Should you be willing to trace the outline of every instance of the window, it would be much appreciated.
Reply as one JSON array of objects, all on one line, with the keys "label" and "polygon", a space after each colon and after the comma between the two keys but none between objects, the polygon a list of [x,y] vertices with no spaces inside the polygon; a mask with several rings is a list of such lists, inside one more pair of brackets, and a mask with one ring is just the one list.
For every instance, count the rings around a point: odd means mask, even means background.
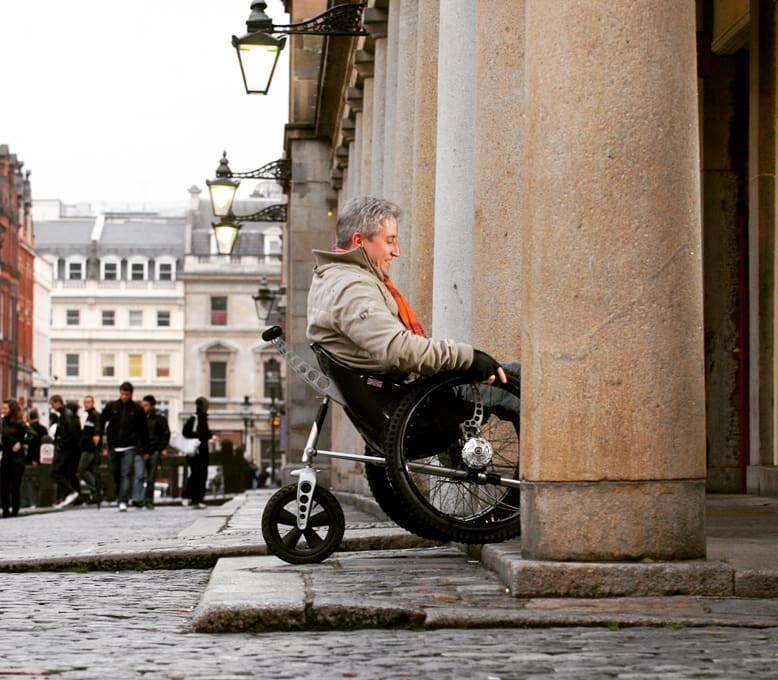
[{"label": "window", "polygon": [[128,373],[129,377],[137,378],[142,377],[142,355],[138,354],[128,354]]},{"label": "window", "polygon": [[80,323],[80,311],[76,309],[67,309],[66,312],[66,325],[71,326],[78,326]]},{"label": "window", "polygon": [[66,362],[66,370],[65,372],[67,377],[79,377],[79,354],[71,354],[69,353],[65,355]]},{"label": "window", "polygon": [[158,263],[158,274],[157,278],[161,281],[169,281],[173,280],[173,267],[172,263],[164,262],[166,263]]},{"label": "window", "polygon": [[129,327],[142,327],[143,323],[143,310],[129,310]]},{"label": "window", "polygon": [[82,262],[67,262],[67,274],[66,276],[68,280],[83,280],[84,276],[84,267]]},{"label": "window", "polygon": [[211,297],[211,325],[216,325],[227,326],[227,298],[220,296],[218,297]]},{"label": "window", "polygon": [[212,361],[209,363],[210,371],[210,398],[226,398],[226,362],[222,361]]},{"label": "window", "polygon": [[115,354],[101,354],[101,377],[115,377]]},{"label": "window", "polygon": [[115,326],[115,312],[112,310],[102,310],[102,326]]},{"label": "window", "polygon": [[130,280],[135,281],[141,281],[145,280],[146,276],[146,267],[145,263],[141,262],[134,262],[130,264]]},{"label": "window", "polygon": [[171,323],[171,316],[169,311],[157,311],[157,327],[170,327]]},{"label": "window", "polygon": [[119,277],[118,264],[117,262],[102,262],[103,274],[102,278],[107,281],[110,280],[118,280]]},{"label": "window", "polygon": [[159,354],[156,358],[156,377],[170,377],[170,354]]}]

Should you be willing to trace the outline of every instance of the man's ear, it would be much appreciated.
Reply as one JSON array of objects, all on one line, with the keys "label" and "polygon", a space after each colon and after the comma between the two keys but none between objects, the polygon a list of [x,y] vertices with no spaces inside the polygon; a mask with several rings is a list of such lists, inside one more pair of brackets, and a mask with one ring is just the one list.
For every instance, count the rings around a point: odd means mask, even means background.
[{"label": "man's ear", "polygon": [[350,249],[356,248],[362,245],[364,241],[364,235],[358,232],[353,234],[350,243]]}]

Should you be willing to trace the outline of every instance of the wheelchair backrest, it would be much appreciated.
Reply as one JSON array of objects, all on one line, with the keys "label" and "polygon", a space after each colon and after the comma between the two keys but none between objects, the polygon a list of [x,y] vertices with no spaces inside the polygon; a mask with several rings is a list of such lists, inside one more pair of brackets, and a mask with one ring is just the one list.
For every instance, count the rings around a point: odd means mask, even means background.
[{"label": "wheelchair backrest", "polygon": [[384,431],[389,420],[403,396],[407,393],[407,386],[403,381],[404,376],[391,374],[370,373],[348,366],[317,344],[312,344],[311,347],[323,372],[334,382],[344,399],[344,411],[368,444],[379,450],[382,448]]}]

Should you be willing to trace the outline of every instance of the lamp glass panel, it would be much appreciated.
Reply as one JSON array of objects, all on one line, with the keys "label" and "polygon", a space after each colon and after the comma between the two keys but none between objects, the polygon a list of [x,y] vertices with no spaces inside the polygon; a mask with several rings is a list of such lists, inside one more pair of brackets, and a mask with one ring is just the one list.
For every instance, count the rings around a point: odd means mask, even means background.
[{"label": "lamp glass panel", "polygon": [[231,255],[240,227],[234,224],[228,222],[224,222],[213,226],[218,254]]},{"label": "lamp glass panel", "polygon": [[215,181],[208,184],[213,214],[217,217],[226,217],[230,212],[237,188],[237,183],[228,184]]},{"label": "lamp glass panel", "polygon": [[267,94],[280,51],[277,45],[240,44],[237,49],[247,93],[256,93]]}]

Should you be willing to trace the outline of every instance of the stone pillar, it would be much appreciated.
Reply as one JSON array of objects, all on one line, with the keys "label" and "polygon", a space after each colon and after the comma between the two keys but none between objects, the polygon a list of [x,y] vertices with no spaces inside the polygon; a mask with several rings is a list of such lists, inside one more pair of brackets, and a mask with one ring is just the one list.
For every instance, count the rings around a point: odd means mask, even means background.
[{"label": "stone pillar", "polygon": [[[750,3],[751,19],[750,67],[749,174],[749,206],[750,386],[750,465],[754,466],[774,464],[775,446],[775,327],[775,296],[776,164],[776,27],[777,20],[775,4],[754,0]],[[749,488],[753,490],[755,481],[754,470],[749,470]]]},{"label": "stone pillar", "polygon": [[[522,236],[525,228],[526,128],[524,74],[524,0],[479,0],[477,5],[476,106],[474,175],[473,182],[474,219],[473,228],[473,322],[472,343],[502,360],[520,359],[520,327],[523,274],[519,256]],[[509,301],[507,314],[504,301]]]},{"label": "stone pillar", "polygon": [[448,0],[440,4],[438,56],[438,93],[434,262],[433,287],[434,294],[432,335],[468,341],[471,334],[471,304],[474,130],[475,116],[475,86],[476,4],[470,0]]},{"label": "stone pillar", "polygon": [[[287,326],[286,333],[291,346],[298,354],[307,358],[315,367],[316,361],[312,354],[306,337],[307,317],[307,296],[312,276],[313,260],[311,253],[313,249],[328,249],[332,246],[335,229],[335,216],[327,218],[325,208],[330,191],[330,146],[319,139],[292,139],[289,143],[292,171],[287,228],[285,236],[285,252],[288,259]],[[288,420],[287,460],[298,462],[318,407],[315,391],[293,374],[287,382],[286,396]],[[330,439],[326,436],[320,440],[320,446],[325,447]]]},{"label": "stone pillar", "polygon": [[[384,116],[384,129],[382,134],[383,146],[383,164],[381,189],[379,193],[382,197],[393,201],[397,200],[394,190],[394,178],[396,155],[396,114],[397,80],[399,41],[399,20],[401,0],[389,0],[386,47],[385,75],[383,92]],[[376,65],[378,68],[378,53]]]},{"label": "stone pillar", "polygon": [[526,232],[523,241],[522,360],[522,553],[526,558],[580,561],[701,558],[705,553],[704,523],[705,425],[699,164],[694,4],[665,0],[628,3],[526,0],[527,184]]},{"label": "stone pillar", "polygon": [[[367,8],[364,12],[364,26],[373,39],[372,66],[369,79],[365,72],[364,104],[365,110],[371,109],[370,130],[365,129],[365,134],[371,137],[370,148],[369,168],[365,168],[366,183],[365,194],[381,196],[383,191],[384,126],[385,122],[386,92],[387,30],[387,12],[376,8]],[[367,116],[364,123],[367,127]]]},{"label": "stone pillar", "polygon": [[434,221],[437,105],[437,63],[439,16],[439,4],[432,2],[421,2],[418,7],[417,40],[417,54],[424,56],[417,60],[415,74],[414,125],[413,194],[413,213],[414,223],[410,238],[402,237],[402,243],[405,247],[404,259],[413,260],[406,294],[424,328],[432,330],[432,300]]}]

